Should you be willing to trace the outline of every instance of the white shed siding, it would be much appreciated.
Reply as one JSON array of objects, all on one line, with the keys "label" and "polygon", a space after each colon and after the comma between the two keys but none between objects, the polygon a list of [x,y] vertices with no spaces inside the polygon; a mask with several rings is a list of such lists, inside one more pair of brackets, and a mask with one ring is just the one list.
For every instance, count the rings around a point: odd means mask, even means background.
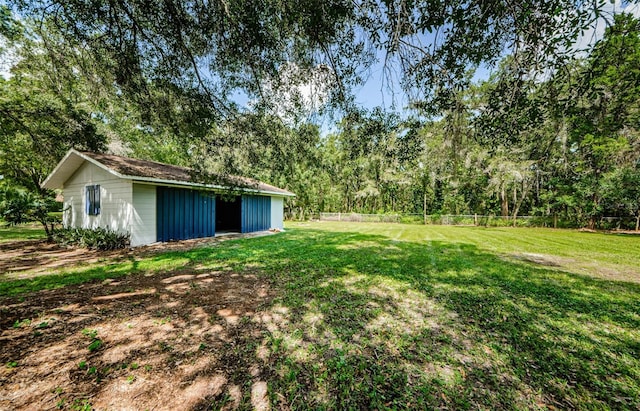
[{"label": "white shed siding", "polygon": [[[63,191],[64,203],[63,224],[68,227],[95,228],[99,227],[108,228],[121,232],[131,232],[132,208],[132,185],[131,181],[119,178],[91,163],[85,162],[64,185]],[[96,216],[87,215],[85,206],[86,186],[100,184],[100,214]]]},{"label": "white shed siding", "polygon": [[132,234],[131,241],[131,246],[138,246],[152,243],[157,241],[156,222],[156,186],[152,185],[138,184],[133,183],[133,211],[131,229]]},{"label": "white shed siding", "polygon": [[283,197],[271,197],[271,228],[276,229],[283,230]]}]

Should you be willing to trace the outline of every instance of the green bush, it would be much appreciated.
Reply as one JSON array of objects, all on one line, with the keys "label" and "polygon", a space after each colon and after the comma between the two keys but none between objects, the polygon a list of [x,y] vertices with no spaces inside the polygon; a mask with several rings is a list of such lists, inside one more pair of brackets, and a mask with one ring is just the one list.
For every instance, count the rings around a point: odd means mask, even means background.
[{"label": "green bush", "polygon": [[126,248],[130,243],[130,233],[121,233],[110,229],[100,228],[91,229],[75,228],[62,228],[56,230],[54,234],[54,240],[61,245],[70,245],[92,249],[96,249],[102,251]]},{"label": "green bush", "polygon": [[402,215],[398,218],[400,223],[409,224],[423,224],[424,222],[424,216],[422,215]]}]

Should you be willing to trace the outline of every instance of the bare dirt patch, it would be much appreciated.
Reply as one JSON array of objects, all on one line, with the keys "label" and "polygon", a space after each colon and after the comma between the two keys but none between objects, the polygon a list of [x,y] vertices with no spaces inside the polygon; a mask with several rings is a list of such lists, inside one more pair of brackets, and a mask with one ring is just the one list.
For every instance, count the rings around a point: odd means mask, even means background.
[{"label": "bare dirt patch", "polygon": [[84,406],[100,409],[152,409],[156,410],[209,409],[212,404],[225,409],[250,408],[269,409],[266,382],[270,374],[267,326],[261,319],[274,294],[268,281],[257,274],[185,270],[151,276],[133,275],[117,281],[110,280],[35,293],[21,298],[0,298],[0,409],[79,409]]},{"label": "bare dirt patch", "polygon": [[20,241],[0,243],[0,274],[4,274],[13,278],[23,277],[20,274],[27,272],[34,274],[49,272],[53,269],[69,268],[83,264],[89,264],[97,262],[104,258],[111,257],[115,257],[126,254],[128,251],[123,250],[114,252],[101,252],[77,248],[69,248],[61,247],[56,244],[48,243],[44,240],[28,240],[24,241]]},{"label": "bare dirt patch", "polygon": [[612,281],[622,281],[627,282],[640,283],[640,271],[632,269],[623,269],[609,266],[605,264],[594,261],[581,261],[571,258],[545,254],[523,253],[515,253],[504,256],[508,260],[512,260],[523,261],[554,269],[555,268],[572,272],[578,272],[596,278]]},{"label": "bare dirt patch", "polygon": [[84,266],[106,260],[114,261],[135,256],[142,256],[177,250],[186,250],[211,245],[231,239],[256,237],[270,234],[272,232],[260,232],[245,234],[228,234],[223,236],[166,243],[159,243],[132,249],[127,249],[104,252],[81,248],[63,247],[53,243],[48,243],[44,240],[29,240],[0,243],[0,278],[25,278],[50,273],[55,270],[64,269],[69,270],[79,266]]},{"label": "bare dirt patch", "polygon": [[557,256],[541,254],[527,253],[521,253],[517,254],[513,254],[512,257],[515,259],[529,262],[549,267],[560,267],[575,263],[576,260],[568,258],[562,258]]}]

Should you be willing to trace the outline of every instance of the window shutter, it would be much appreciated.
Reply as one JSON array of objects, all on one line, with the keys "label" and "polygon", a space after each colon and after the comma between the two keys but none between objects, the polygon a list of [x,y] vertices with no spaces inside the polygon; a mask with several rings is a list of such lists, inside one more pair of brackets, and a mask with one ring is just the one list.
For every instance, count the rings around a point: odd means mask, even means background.
[{"label": "window shutter", "polygon": [[94,189],[94,213],[95,215],[99,215],[101,210],[100,211],[101,206],[100,199],[100,186],[95,184]]}]

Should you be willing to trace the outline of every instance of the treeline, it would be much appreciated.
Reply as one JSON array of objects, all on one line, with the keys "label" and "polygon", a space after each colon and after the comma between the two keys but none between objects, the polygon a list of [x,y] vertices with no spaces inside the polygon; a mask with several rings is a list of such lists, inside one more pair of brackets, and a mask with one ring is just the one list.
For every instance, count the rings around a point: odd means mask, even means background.
[{"label": "treeline", "polygon": [[403,114],[383,110],[349,110],[330,133],[324,133],[313,122],[285,122],[268,109],[237,110],[233,116],[216,120],[211,108],[183,89],[161,80],[140,83],[141,93],[125,94],[111,71],[104,70],[106,55],[87,55],[63,41],[54,25],[29,26],[27,20],[2,27],[5,51],[15,57],[10,77],[0,81],[0,189],[16,188],[47,198],[54,197],[39,186],[68,148],[103,151],[183,165],[214,175],[242,174],[292,190],[298,196],[286,202],[286,211],[291,218],[310,218],[321,212],[494,215],[514,219],[520,215],[536,215],[567,226],[596,228],[603,217],[619,217],[626,227],[638,229],[640,221],[640,28],[638,20],[624,14],[617,17],[589,55],[567,61],[563,67],[538,72],[514,56],[504,60],[489,79],[480,83],[456,78],[452,86],[435,90],[428,101],[414,101]]},{"label": "treeline", "polygon": [[442,101],[414,106],[417,116],[407,120],[379,109],[347,115],[339,124],[336,132],[320,138],[318,130],[305,126],[290,130],[280,153],[266,152],[263,161],[246,168],[247,172],[258,166],[262,178],[291,189],[299,196],[288,204],[289,215],[297,219],[325,212],[501,215],[514,219],[519,215],[547,216],[549,221],[566,225],[596,228],[603,217],[619,217],[623,227],[637,229],[640,222],[640,33],[638,20],[620,14],[591,54],[553,73],[522,73],[517,60],[507,58],[488,80],[442,97]]}]

